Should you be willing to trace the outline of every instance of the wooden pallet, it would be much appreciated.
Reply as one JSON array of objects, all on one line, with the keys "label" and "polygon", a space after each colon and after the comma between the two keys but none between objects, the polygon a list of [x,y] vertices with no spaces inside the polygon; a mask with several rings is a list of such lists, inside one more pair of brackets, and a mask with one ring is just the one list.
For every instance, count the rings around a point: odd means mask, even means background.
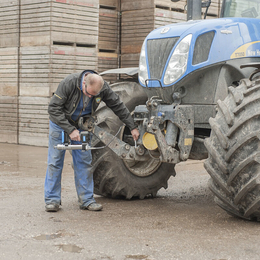
[{"label": "wooden pallet", "polygon": [[6,0],[1,0],[0,3],[0,48],[3,47],[18,47],[19,43],[19,9],[18,0],[12,0],[14,1]]}]

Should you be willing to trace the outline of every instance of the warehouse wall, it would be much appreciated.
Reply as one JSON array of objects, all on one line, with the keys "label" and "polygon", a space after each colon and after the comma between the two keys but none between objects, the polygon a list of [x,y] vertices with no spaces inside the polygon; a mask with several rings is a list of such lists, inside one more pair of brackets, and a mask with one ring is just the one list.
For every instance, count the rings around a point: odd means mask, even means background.
[{"label": "warehouse wall", "polygon": [[[0,7],[0,127],[0,142],[48,146],[48,115],[47,111],[48,103],[59,82],[68,74],[90,68],[101,72],[105,70],[121,67],[134,67],[138,66],[139,55],[143,41],[149,32],[158,27],[171,23],[186,21],[186,15],[185,10],[186,0],[182,0],[176,3],[166,0],[36,0],[0,0]],[[207,18],[215,18],[219,16],[219,6],[220,0],[213,0]],[[104,76],[109,83],[117,80],[117,76]]]}]

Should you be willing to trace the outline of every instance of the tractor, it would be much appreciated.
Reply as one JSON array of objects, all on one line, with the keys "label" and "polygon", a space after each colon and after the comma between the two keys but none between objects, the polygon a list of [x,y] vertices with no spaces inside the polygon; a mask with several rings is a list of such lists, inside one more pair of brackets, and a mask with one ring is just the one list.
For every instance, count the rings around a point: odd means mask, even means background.
[{"label": "tractor", "polygon": [[92,149],[95,193],[104,196],[130,199],[136,197],[142,199],[148,196],[155,196],[159,189],[166,188],[169,177],[176,175],[175,164],[189,159],[204,160],[204,166],[210,176],[209,186],[214,194],[216,203],[230,214],[249,220],[260,221],[260,78],[258,74],[260,70],[260,0],[222,0],[221,18],[213,19],[201,19],[201,7],[209,7],[210,1],[204,3],[197,0],[188,0],[188,21],[164,26],[154,30],[145,38],[140,54],[139,68],[128,68],[111,70],[104,73],[129,74],[131,77],[111,85],[112,89],[117,93],[131,112],[141,135],[136,143],[132,139],[129,129],[125,127],[113,112],[102,103],[93,118],[84,124],[85,129],[93,133],[92,146],[97,149]]}]

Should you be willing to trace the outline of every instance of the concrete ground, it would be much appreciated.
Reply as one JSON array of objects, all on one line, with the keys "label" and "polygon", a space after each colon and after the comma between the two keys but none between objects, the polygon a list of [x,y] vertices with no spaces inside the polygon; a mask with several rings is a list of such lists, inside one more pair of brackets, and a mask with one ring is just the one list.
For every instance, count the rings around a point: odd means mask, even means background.
[{"label": "concrete ground", "polygon": [[70,164],[71,160],[68,152],[66,157],[62,183],[62,210],[56,213],[47,213],[44,209],[43,188],[46,168],[47,148],[0,143],[0,229],[0,259],[6,260],[21,259],[38,259],[125,260],[137,259],[150,260],[256,260],[260,259],[260,228],[259,223],[246,221],[229,215],[215,204],[207,185],[209,177],[203,167],[203,161],[190,161],[178,164],[176,168],[177,176],[169,179],[169,186],[167,190],[159,190],[157,198],[131,201],[117,200],[96,196],[96,200],[104,206],[103,211],[99,212],[81,211],[78,207],[73,174]]}]

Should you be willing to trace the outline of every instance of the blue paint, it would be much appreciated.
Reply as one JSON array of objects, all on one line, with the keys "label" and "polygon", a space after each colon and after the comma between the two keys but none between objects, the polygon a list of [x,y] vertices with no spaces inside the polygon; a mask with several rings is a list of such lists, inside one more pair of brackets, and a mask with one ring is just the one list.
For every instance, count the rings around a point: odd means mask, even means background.
[{"label": "blue paint", "polygon": [[[170,54],[166,63],[162,76],[160,80],[163,87],[172,86],[186,76],[194,71],[220,62],[246,57],[260,57],[260,31],[260,19],[250,18],[221,18],[217,19],[203,20],[194,21],[190,21],[182,23],[172,24],[154,30],[145,38],[145,46],[147,46],[147,40],[176,37],[180,37]],[[172,54],[180,41],[189,34],[192,34],[192,38],[188,58],[188,63],[186,71],[182,76],[170,85],[165,85],[163,81],[166,69]],[[192,61],[196,39],[200,35],[213,30],[215,33],[208,59],[208,60],[192,66]],[[148,76],[150,77],[148,57],[146,48],[146,60],[148,68]],[[159,84],[148,84],[148,87],[159,87]],[[239,51],[241,48],[245,50],[245,56],[240,56],[244,53]],[[168,28],[167,33],[162,33],[163,28]],[[142,86],[146,86],[139,81]],[[249,46],[245,45],[249,43]]]}]

